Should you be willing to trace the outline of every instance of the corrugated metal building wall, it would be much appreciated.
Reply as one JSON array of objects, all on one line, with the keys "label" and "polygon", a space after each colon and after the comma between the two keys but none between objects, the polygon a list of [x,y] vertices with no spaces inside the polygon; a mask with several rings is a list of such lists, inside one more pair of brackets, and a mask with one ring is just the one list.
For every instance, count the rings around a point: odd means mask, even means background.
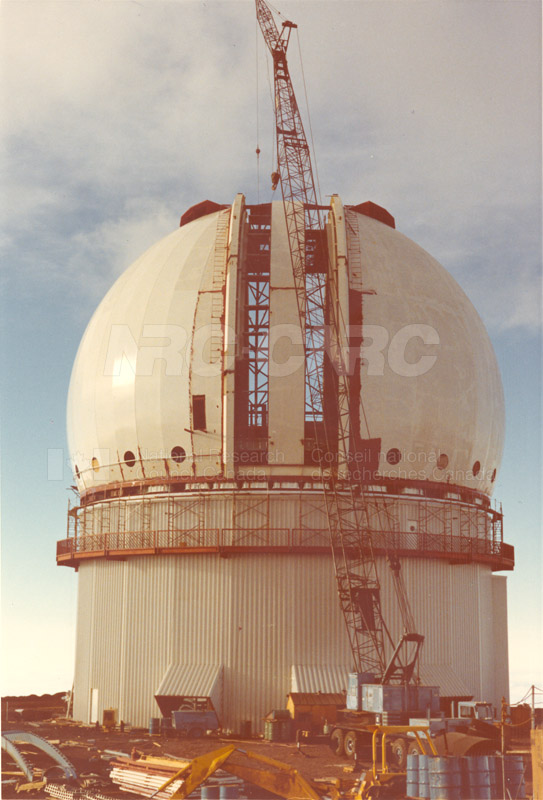
[{"label": "corrugated metal building wall", "polygon": [[[153,697],[170,663],[223,664],[223,717],[228,727],[238,731],[241,721],[250,719],[257,730],[264,715],[272,708],[284,706],[291,684],[293,665],[349,665],[350,652],[340,612],[331,561],[326,555],[286,556],[268,554],[239,556],[199,555],[133,558],[124,562],[94,561],[81,565],[79,581],[79,616],[74,718],[90,721],[91,690],[99,686],[98,711],[109,707],[118,708],[119,718],[132,725],[147,726],[149,717],[160,715]],[[475,697],[483,696],[497,705],[505,689],[503,662],[494,665],[493,656],[503,648],[503,631],[492,620],[504,620],[504,579],[493,577],[489,567],[477,564],[451,566],[445,562],[403,559],[404,579],[420,629],[427,636],[423,656],[424,677],[451,675]],[[400,622],[384,560],[380,559],[384,610],[394,632],[399,632]]]}]

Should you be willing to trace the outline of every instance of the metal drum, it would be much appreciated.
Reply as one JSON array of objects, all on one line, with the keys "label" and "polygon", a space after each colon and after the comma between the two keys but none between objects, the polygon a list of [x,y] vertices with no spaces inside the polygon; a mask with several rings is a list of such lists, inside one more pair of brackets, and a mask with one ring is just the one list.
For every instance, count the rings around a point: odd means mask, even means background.
[{"label": "metal drum", "polygon": [[418,755],[419,761],[418,760],[419,769],[419,792],[418,796],[424,800],[430,799],[429,784],[428,762],[429,758],[427,755]]},{"label": "metal drum", "polygon": [[462,789],[463,797],[472,800],[492,800],[491,783],[489,759],[487,756],[472,756],[461,759],[462,785]]},{"label": "metal drum", "polygon": [[490,788],[491,798],[494,800],[503,796],[498,793],[498,775],[497,771],[499,766],[501,776],[501,762],[499,763],[499,759],[495,756],[487,756],[488,760],[490,781]]},{"label": "metal drum", "polygon": [[219,786],[201,786],[201,800],[219,800],[220,796],[220,790]]},{"label": "metal drum", "polygon": [[221,785],[220,788],[220,800],[238,800],[239,796],[239,790],[237,785]]},{"label": "metal drum", "polygon": [[291,719],[279,720],[277,724],[279,729],[278,737],[279,735],[279,741],[291,741],[293,737],[292,734],[292,730],[293,728]]},{"label": "metal drum", "polygon": [[264,739],[268,741],[280,741],[281,729],[279,721],[273,720],[266,720],[264,723]]},{"label": "metal drum", "polygon": [[504,764],[504,759],[503,755],[499,755],[494,757],[495,763],[495,797],[498,798],[503,799],[503,771],[505,767]]},{"label": "metal drum", "polygon": [[526,798],[526,791],[524,777],[524,763],[521,755],[505,755],[505,786],[511,798]]},{"label": "metal drum", "polygon": [[149,723],[149,735],[160,735],[160,728],[161,722],[160,718],[150,718]]},{"label": "metal drum", "polygon": [[449,757],[433,756],[429,758],[428,767],[430,800],[461,800],[461,777],[459,760],[455,757]]},{"label": "metal drum", "polygon": [[407,755],[406,778],[406,795],[410,798],[419,798],[419,755],[415,753]]}]

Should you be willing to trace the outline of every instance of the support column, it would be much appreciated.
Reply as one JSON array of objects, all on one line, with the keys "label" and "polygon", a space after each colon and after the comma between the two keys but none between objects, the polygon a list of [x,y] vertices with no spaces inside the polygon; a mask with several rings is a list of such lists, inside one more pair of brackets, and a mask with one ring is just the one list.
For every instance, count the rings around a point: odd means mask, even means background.
[{"label": "support column", "polygon": [[236,197],[232,206],[228,239],[228,250],[226,276],[225,316],[224,349],[223,386],[223,461],[225,478],[233,478],[235,473],[234,456],[235,385],[235,361],[237,349],[237,330],[238,316],[237,312],[238,286],[238,270],[240,257],[242,222],[244,214],[245,198],[240,192]]},{"label": "support column", "polygon": [[280,473],[288,466],[290,473],[304,463],[304,428],[305,374],[303,336],[298,310],[287,230],[283,205],[277,203],[272,205],[272,229],[270,275],[269,401],[269,443],[268,460],[271,470]]},{"label": "support column", "polygon": [[330,270],[330,313],[334,315],[336,322],[336,330],[332,332],[331,351],[332,362],[337,373],[338,383],[339,424],[338,429],[338,476],[348,477],[350,445],[349,380],[350,355],[349,350],[349,283],[347,257],[347,247],[344,210],[342,202],[338,195],[333,195],[331,199],[331,210],[328,223]]}]

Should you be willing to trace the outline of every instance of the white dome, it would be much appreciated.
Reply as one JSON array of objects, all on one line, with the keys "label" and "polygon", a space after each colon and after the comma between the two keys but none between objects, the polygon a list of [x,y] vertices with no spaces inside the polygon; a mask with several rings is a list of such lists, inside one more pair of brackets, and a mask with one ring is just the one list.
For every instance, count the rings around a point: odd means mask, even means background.
[{"label": "white dome", "polygon": [[[244,199],[239,195],[232,208],[208,214],[184,225],[149,249],[117,280],[96,311],[83,337],[73,370],[68,403],[68,442],[81,491],[116,483],[205,478],[249,474],[244,464],[232,464],[234,422],[229,398],[241,299],[236,273],[243,240]],[[362,292],[365,364],[361,367],[361,437],[382,439],[378,476],[407,481],[445,483],[490,494],[501,459],[504,431],[503,393],[497,364],[487,333],[473,306],[451,276],[424,250],[389,225],[348,209],[346,236],[350,289]],[[311,475],[311,468],[304,465],[303,364],[297,374],[270,377],[269,446],[282,446],[283,464],[261,464],[259,475]],[[270,325],[295,323],[290,263],[282,203],[273,203],[271,213]],[[194,396],[204,398],[206,422],[203,428],[194,422]],[[336,208],[335,225],[346,225]]]},{"label": "white dome", "polygon": [[[406,236],[368,217],[359,217],[360,243],[365,288],[377,292],[364,298],[364,325],[376,327],[375,352],[369,349],[368,363],[362,373],[362,398],[371,433],[382,438],[382,452],[385,456],[393,448],[400,450],[401,460],[396,466],[381,459],[381,472],[394,476],[407,473],[408,478],[446,481],[490,494],[501,460],[504,437],[504,405],[502,384],[493,348],[480,317],[458,284],[436,260]],[[387,344],[382,374],[368,374],[379,371],[378,347],[380,335]],[[447,455],[446,468],[438,468],[445,460],[438,461],[440,455]],[[477,461],[480,465],[479,477],[472,476]]]},{"label": "white dome", "polygon": [[[150,248],[117,280],[95,312],[84,335],[75,361],[70,384],[67,414],[69,447],[74,466],[82,477],[81,485],[124,480],[118,465],[127,451],[149,463],[149,474],[164,470],[163,457],[170,455],[173,446],[182,446],[190,454],[189,413],[189,362],[195,312],[199,290],[206,279],[206,266],[213,251],[218,215],[212,214],[180,228]],[[168,361],[170,341],[175,349]],[[99,470],[92,469],[93,459],[98,462]],[[165,353],[166,362],[159,359]]]}]

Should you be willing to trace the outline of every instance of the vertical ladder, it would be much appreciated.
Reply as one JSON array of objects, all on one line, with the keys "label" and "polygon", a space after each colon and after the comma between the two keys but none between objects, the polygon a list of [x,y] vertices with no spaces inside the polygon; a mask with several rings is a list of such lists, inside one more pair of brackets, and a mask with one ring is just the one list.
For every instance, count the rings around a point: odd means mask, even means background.
[{"label": "vertical ladder", "polygon": [[230,218],[230,210],[219,212],[217,219],[212,277],[211,324],[210,363],[218,363],[222,359],[224,316],[224,304],[225,298],[224,293],[227,258],[228,233]]}]

